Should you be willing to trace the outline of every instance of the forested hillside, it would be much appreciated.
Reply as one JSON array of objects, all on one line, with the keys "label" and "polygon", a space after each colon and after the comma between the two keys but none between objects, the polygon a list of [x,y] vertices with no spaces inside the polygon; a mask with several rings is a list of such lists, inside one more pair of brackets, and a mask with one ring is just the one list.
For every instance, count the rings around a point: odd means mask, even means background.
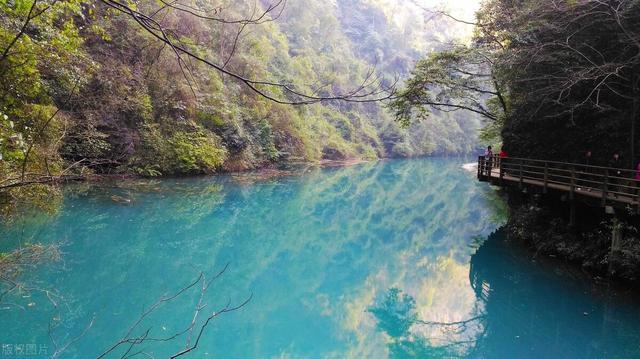
[{"label": "forested hillside", "polygon": [[[118,173],[151,176],[245,170],[282,162],[358,159],[468,152],[474,148],[478,121],[471,116],[440,112],[406,129],[397,124],[381,102],[323,101],[307,105],[280,104],[258,95],[242,83],[199,61],[181,55],[141,27],[135,17],[108,7],[102,2],[83,1],[18,0],[0,2],[0,50],[5,50],[0,59],[0,95],[2,154],[0,180],[36,175]],[[321,95],[348,92],[375,77],[380,86],[390,87],[397,78],[406,77],[417,59],[456,32],[455,21],[427,22],[411,1],[389,4],[383,1],[355,0],[330,2],[294,0],[274,4],[241,0],[225,3],[212,0],[180,2],[193,11],[176,11],[161,1],[133,1],[128,4],[163,25],[182,46],[222,68],[252,79],[289,84],[299,91]],[[399,8],[411,16],[403,24],[393,19]],[[212,21],[206,16],[219,18],[225,21]],[[259,19],[251,22],[233,19]]]}]

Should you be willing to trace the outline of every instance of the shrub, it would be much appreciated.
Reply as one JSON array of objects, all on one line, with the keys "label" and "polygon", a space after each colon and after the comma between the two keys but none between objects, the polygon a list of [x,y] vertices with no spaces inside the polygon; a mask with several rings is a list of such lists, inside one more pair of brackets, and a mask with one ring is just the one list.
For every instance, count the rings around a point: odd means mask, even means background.
[{"label": "shrub", "polygon": [[226,150],[220,146],[212,136],[208,136],[202,131],[191,133],[186,133],[181,131],[175,133],[169,141],[173,148],[174,156],[174,167],[177,172],[182,174],[193,173],[209,173],[213,172],[222,165],[226,157]]}]

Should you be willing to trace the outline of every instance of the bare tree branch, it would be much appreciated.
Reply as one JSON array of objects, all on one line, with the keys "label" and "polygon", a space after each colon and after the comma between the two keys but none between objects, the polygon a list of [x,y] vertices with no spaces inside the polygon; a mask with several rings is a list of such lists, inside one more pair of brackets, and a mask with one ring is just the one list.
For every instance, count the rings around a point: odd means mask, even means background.
[{"label": "bare tree branch", "polygon": [[[99,0],[105,5],[132,18],[141,27],[154,37],[171,48],[178,58],[184,55],[200,62],[242,83],[255,93],[273,102],[290,105],[302,105],[328,101],[365,102],[376,102],[391,98],[395,93],[395,86],[397,79],[389,86],[382,85],[382,81],[369,84],[366,80],[356,88],[343,94],[337,94],[326,96],[319,96],[302,92],[287,84],[277,82],[251,79],[229,70],[224,65],[219,65],[197,54],[181,44],[153,17],[146,15],[122,2],[117,0]],[[254,24],[259,23],[271,12],[279,7],[271,4],[264,13],[258,17],[243,21],[227,21],[226,23]],[[280,97],[271,93],[275,90],[284,93],[285,97]],[[177,7],[178,10],[193,14],[192,10]],[[218,22],[219,18],[211,18],[210,19]],[[284,4],[283,0],[276,4]],[[169,7],[176,8],[175,4]],[[173,4],[166,2],[167,6]]]}]

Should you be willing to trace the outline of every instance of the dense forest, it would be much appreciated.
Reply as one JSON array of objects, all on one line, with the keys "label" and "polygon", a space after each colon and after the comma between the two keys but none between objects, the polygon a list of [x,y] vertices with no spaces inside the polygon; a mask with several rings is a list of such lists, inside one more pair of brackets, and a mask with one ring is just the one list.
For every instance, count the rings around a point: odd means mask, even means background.
[{"label": "dense forest", "polygon": [[[122,173],[149,176],[206,173],[251,169],[279,162],[360,159],[468,152],[476,146],[474,131],[479,121],[457,114],[439,113],[406,129],[398,125],[379,102],[366,103],[330,101],[303,106],[279,104],[258,95],[238,81],[212,67],[183,56],[179,58],[171,48],[140,27],[134,18],[101,2],[77,1],[2,1],[0,23],[0,48],[5,50],[0,60],[2,125],[2,176],[5,181],[17,173],[41,174]],[[382,1],[311,2],[292,0],[274,4],[237,1],[214,9],[224,19],[251,19],[263,15],[259,21],[221,23],[162,6],[163,1],[133,2],[139,12],[154,15],[189,51],[247,78],[291,84],[301,91],[318,94],[344,93],[373,77],[390,86],[396,77],[405,77],[419,57],[441,45],[436,40],[446,39],[457,29],[453,21],[425,22],[425,16],[416,11],[404,24],[393,20],[395,8],[409,7],[412,3],[389,5]],[[217,4],[203,2],[203,9]]]}]

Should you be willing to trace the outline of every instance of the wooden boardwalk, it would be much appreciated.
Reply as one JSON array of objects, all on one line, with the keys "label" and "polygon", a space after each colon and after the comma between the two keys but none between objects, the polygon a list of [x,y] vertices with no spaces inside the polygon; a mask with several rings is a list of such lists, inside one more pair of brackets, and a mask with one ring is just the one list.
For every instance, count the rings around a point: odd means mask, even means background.
[{"label": "wooden boardwalk", "polygon": [[636,180],[636,172],[633,170],[595,166],[590,166],[573,163],[529,159],[523,158],[505,158],[480,156],[478,160],[478,179],[499,186],[518,186],[522,188],[529,187],[539,188],[543,193],[553,190],[565,193],[570,201],[580,197],[598,202],[602,206],[614,206],[619,207],[632,206],[637,211],[640,207],[640,181]]}]

